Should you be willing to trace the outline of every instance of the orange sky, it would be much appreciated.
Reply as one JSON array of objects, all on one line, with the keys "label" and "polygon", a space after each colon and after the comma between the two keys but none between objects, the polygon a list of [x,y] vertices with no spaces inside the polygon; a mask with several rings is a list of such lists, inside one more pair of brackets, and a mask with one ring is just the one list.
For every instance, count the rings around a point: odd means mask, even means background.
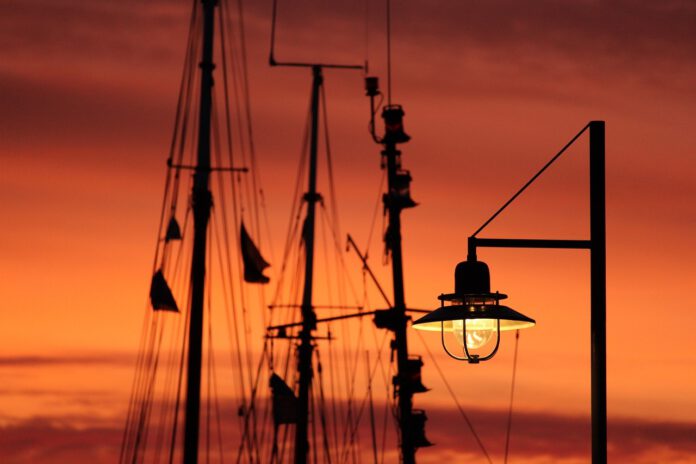
[{"label": "orange sky", "polygon": [[[403,212],[406,296],[410,307],[435,308],[438,293],[452,291],[454,265],[465,258],[467,237],[590,119],[607,121],[607,212],[608,394],[610,454],[628,462],[688,462],[695,459],[696,353],[692,332],[696,319],[689,297],[696,281],[693,246],[696,161],[693,122],[696,118],[696,7],[684,2],[527,2],[393,1],[394,100],[406,108],[406,129],[414,139],[402,147],[404,166],[413,173],[412,193],[420,207]],[[107,443],[118,443],[146,299],[168,147],[182,62],[189,2],[94,2],[33,0],[0,6],[0,217],[0,289],[3,323],[0,327],[0,425],[3,429],[0,451],[12,463],[91,459],[112,460]],[[539,326],[521,335],[516,399],[520,428],[549,438],[536,446],[518,444],[517,462],[586,462],[589,440],[559,438],[587,434],[589,407],[589,257],[582,251],[481,250],[478,258],[490,264],[493,287],[510,295],[509,305],[536,319]],[[308,98],[308,71],[267,67],[270,2],[246,6],[255,141],[268,202],[274,256],[280,256]],[[326,89],[342,227],[365,246],[380,175],[379,150],[367,134],[368,107],[359,73],[326,71]],[[587,238],[587,141],[582,139],[539,182],[485,231],[485,237]],[[364,11],[349,2],[302,1],[280,15],[278,57],[359,62],[365,59]],[[486,431],[494,453],[500,453],[502,415],[508,399],[513,340],[508,336],[495,360],[474,367],[439,357],[459,398]],[[461,446],[448,425],[456,420],[435,369],[426,364],[424,382],[435,390],[415,401],[430,413],[429,434],[440,446],[418,452],[424,462],[480,458],[471,442]],[[381,6],[370,7],[369,67],[385,81]],[[381,246],[377,232],[369,250],[380,280],[388,284],[388,269],[380,265]],[[425,336],[431,350],[440,352],[436,336]],[[413,352],[426,354],[414,334]],[[74,443],[95,444],[87,451]],[[635,439],[646,444],[632,451]]]}]

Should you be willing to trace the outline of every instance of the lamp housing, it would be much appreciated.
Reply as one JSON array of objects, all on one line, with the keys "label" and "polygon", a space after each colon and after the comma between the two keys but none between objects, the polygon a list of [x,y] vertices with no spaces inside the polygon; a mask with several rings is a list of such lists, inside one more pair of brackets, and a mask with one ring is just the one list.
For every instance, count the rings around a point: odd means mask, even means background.
[{"label": "lamp housing", "polygon": [[[458,360],[465,360],[471,363],[475,363],[492,358],[498,350],[501,331],[516,330],[532,327],[536,324],[534,320],[506,306],[500,304],[500,300],[506,299],[507,295],[498,292],[492,293],[490,289],[490,274],[488,266],[483,262],[472,259],[458,263],[455,269],[455,292],[438,296],[441,306],[413,323],[415,329],[440,332],[443,346],[448,355]],[[464,357],[452,354],[445,344],[445,333],[454,333],[455,337],[463,349]],[[495,346],[490,353],[484,356],[469,351],[480,348],[488,344],[495,335]]]}]

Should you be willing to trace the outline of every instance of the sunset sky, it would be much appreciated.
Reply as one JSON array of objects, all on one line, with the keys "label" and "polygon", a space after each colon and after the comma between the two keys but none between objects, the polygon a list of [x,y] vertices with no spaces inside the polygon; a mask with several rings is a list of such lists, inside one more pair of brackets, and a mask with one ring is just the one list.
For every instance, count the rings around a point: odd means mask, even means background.
[{"label": "sunset sky", "polygon": [[[454,265],[466,258],[466,238],[590,120],[606,120],[607,317],[609,452],[610,462],[696,462],[696,306],[690,298],[696,287],[694,236],[696,229],[696,1],[499,0],[392,0],[393,101],[405,106],[405,127],[413,141],[401,146],[403,162],[414,178],[410,191],[419,206],[402,214],[407,304],[416,308],[435,308],[438,294],[452,291]],[[4,463],[114,462],[117,458],[150,278],[170,136],[183,60],[190,1],[10,0],[0,5],[0,305],[0,460]],[[589,462],[589,255],[583,251],[481,250],[478,257],[490,265],[493,289],[509,294],[509,305],[537,320],[537,327],[521,333],[510,463]],[[280,258],[309,96],[310,71],[268,67],[271,1],[245,1],[245,10],[254,133],[272,233],[269,249]],[[279,0],[277,58],[361,64],[366,59],[385,87],[384,1]],[[325,81],[341,225],[364,247],[381,175],[379,150],[368,135],[369,106],[360,72],[326,70]],[[588,239],[589,235],[587,139],[585,135],[480,237]],[[438,337],[427,333],[424,337],[497,462],[502,462],[514,339],[507,335],[495,359],[475,366],[453,361],[440,352]],[[428,411],[428,436],[438,446],[418,451],[419,462],[484,462],[434,368],[426,359],[423,382],[434,391],[416,398],[416,406]],[[378,231],[370,244],[370,260],[382,282],[390,283]],[[410,332],[412,352],[427,355],[418,337]],[[261,341],[261,324],[253,326]]]}]

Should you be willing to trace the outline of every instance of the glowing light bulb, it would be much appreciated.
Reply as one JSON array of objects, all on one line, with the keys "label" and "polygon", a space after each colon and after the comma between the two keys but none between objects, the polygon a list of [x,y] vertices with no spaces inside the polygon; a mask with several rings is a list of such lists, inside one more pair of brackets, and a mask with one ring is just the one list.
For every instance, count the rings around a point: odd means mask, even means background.
[{"label": "glowing light bulb", "polygon": [[496,320],[492,319],[469,319],[466,323],[466,333],[464,333],[464,320],[456,320],[452,321],[453,325],[453,331],[460,345],[464,346],[464,338],[466,335],[466,345],[468,349],[477,349],[487,344],[495,334],[497,330]]}]

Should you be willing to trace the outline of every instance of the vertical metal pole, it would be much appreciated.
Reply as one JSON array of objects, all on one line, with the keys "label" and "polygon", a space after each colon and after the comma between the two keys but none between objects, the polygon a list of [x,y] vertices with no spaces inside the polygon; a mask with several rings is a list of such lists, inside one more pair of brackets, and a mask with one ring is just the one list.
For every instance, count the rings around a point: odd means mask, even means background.
[{"label": "vertical metal pole", "polygon": [[202,343],[205,288],[207,229],[212,203],[209,188],[210,158],[210,131],[213,77],[213,36],[215,0],[202,0],[204,22],[201,66],[201,82],[198,151],[192,194],[192,204],[194,220],[194,239],[191,269],[191,290],[188,358],[183,464],[197,464],[198,457]]},{"label": "vertical metal pole", "polygon": [[315,216],[316,204],[319,198],[316,188],[318,140],[318,118],[320,89],[323,83],[322,70],[321,66],[312,66],[313,76],[311,103],[311,131],[308,190],[304,197],[307,202],[307,213],[303,229],[305,252],[305,270],[302,308],[302,329],[300,333],[300,342],[298,358],[299,385],[298,404],[298,413],[295,437],[294,464],[306,464],[309,450],[308,433],[309,394],[313,373],[312,367],[313,341],[312,331],[316,328],[316,316],[312,302],[314,255]]},{"label": "vertical metal pole", "polygon": [[[401,455],[403,464],[415,464],[415,448],[412,435],[411,425],[413,392],[411,390],[411,383],[407,381],[406,376],[408,366],[407,321],[404,288],[400,217],[401,207],[393,200],[388,202],[389,222],[387,241],[392,254],[392,269],[394,296],[393,318],[395,325],[394,329],[395,335],[393,346],[396,350],[399,386],[398,401],[399,415],[398,419],[401,436]],[[387,160],[388,192],[392,192],[396,189],[397,163],[397,158],[400,153],[396,148],[396,143],[389,141],[385,143],[384,154]]]},{"label": "vertical metal pole", "polygon": [[590,199],[591,256],[591,401],[592,427],[592,464],[602,464],[607,462],[606,355],[606,241],[605,218],[605,121],[591,121],[590,126]]}]

